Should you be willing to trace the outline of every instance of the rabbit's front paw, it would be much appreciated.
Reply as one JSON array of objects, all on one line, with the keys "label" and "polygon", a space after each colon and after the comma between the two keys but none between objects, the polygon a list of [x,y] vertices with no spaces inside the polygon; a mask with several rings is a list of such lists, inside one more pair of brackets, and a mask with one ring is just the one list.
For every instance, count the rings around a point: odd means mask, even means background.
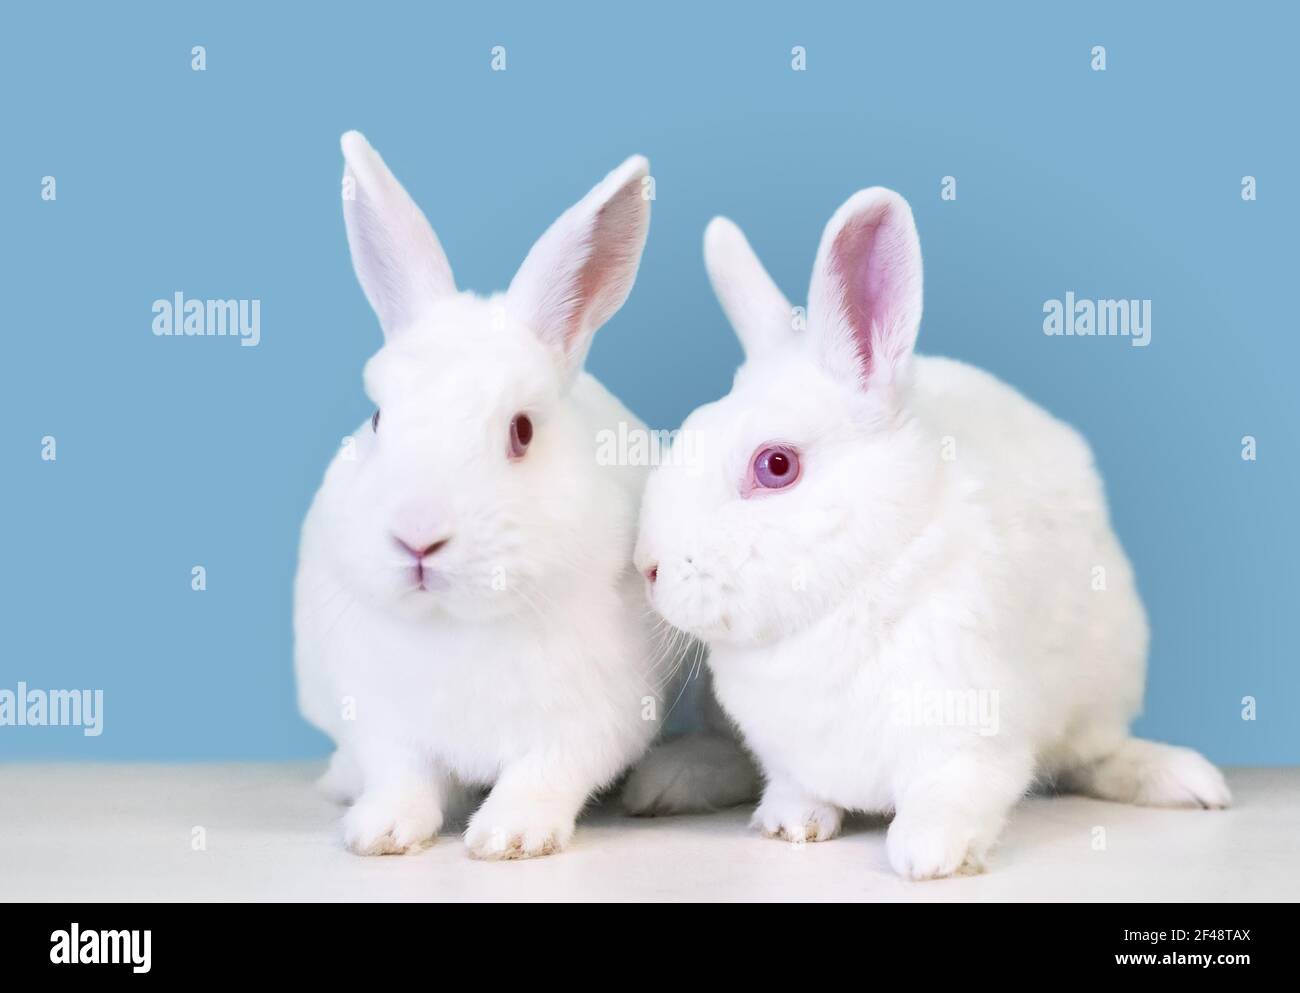
[{"label": "rabbit's front paw", "polygon": [[973,847],[974,832],[960,823],[936,818],[925,820],[899,813],[895,818],[888,831],[886,842],[887,853],[892,867],[902,877],[913,880],[922,880],[946,877],[955,874],[973,874],[983,871],[982,860]]},{"label": "rabbit's front paw", "polygon": [[441,811],[435,797],[418,793],[409,793],[397,796],[364,793],[348,811],[343,822],[345,844],[349,850],[360,855],[402,854],[417,851],[435,840],[442,821]]},{"label": "rabbit's front paw", "polygon": [[491,794],[469,822],[465,835],[465,842],[471,857],[484,860],[505,860],[530,858],[552,854],[561,850],[571,839],[575,829],[575,814],[548,803],[524,800],[502,799]]},{"label": "rabbit's front paw", "polygon": [[764,836],[798,843],[830,840],[838,835],[841,828],[843,812],[840,808],[815,801],[788,796],[771,796],[769,790],[751,818],[751,826],[759,829]]}]

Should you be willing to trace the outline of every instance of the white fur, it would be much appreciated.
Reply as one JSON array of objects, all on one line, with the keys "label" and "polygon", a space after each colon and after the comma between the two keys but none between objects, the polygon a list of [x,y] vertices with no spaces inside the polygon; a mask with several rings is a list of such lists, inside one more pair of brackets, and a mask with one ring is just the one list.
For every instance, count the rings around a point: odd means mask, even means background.
[{"label": "white fur", "polygon": [[753,801],[759,795],[761,783],[752,758],[740,745],[736,728],[719,707],[709,673],[703,664],[702,646],[695,644],[686,660],[690,671],[701,674],[690,702],[689,724],[696,730],[660,741],[633,769],[621,793],[625,811],[638,817],[707,812]]},{"label": "white fur", "polygon": [[[642,580],[630,563],[643,469],[596,464],[597,433],[636,419],[581,366],[591,334],[622,305],[634,278],[648,226],[649,202],[641,194],[646,160],[630,158],[541,237],[506,294],[486,298],[456,292],[447,261],[427,221],[362,136],[345,134],[342,146],[357,198],[344,204],[356,272],[382,324],[387,342],[365,367],[366,390],[381,412],[377,430],[366,420],[331,463],[303,527],[295,596],[295,659],[302,712],[339,744],[322,787],[353,804],[344,821],[345,843],[357,853],[406,853],[434,840],[451,799],[464,785],[493,787],[469,823],[465,841],[475,857],[508,858],[547,854],[568,843],[581,805],[640,755],[658,727],[661,659],[647,616]],[[509,459],[509,423],[520,411],[530,415],[536,433],[524,457]],[[432,589],[420,589],[414,559],[395,538],[419,549],[449,540],[422,560]]]},{"label": "white fur", "polygon": [[[843,810],[895,812],[886,843],[892,866],[905,877],[925,878],[978,869],[1015,802],[1039,779],[1108,799],[1157,805],[1225,806],[1231,798],[1219,772],[1196,752],[1131,739],[1127,728],[1141,707],[1148,631],[1132,570],[1110,525],[1103,489],[1088,446],[1076,432],[985,372],[952,360],[911,356],[921,307],[921,260],[910,210],[898,195],[874,188],[855,195],[830,221],[817,256],[806,333],[790,330],[788,305],[773,303],[773,285],[732,224],[715,220],[706,239],[710,275],[748,353],[728,397],[694,411],[682,427],[699,437],[700,465],[665,464],[652,473],[643,503],[637,564],[659,570],[651,601],[671,623],[707,641],[718,696],[761,764],[767,785],[754,823],[767,834],[807,840],[834,836]],[[788,489],[746,492],[746,475],[754,452],[777,441],[801,452],[802,477]],[[946,722],[908,705],[974,690],[997,700],[997,733],[982,733],[976,721]],[[854,224],[876,240],[839,236]],[[743,302],[745,284],[759,303]],[[1093,588],[1101,567],[1105,590]]]}]

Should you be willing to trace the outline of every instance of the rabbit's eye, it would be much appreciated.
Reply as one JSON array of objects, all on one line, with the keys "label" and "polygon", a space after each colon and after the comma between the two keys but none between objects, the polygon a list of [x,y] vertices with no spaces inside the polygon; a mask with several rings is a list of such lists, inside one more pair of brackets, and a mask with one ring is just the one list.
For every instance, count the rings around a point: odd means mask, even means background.
[{"label": "rabbit's eye", "polygon": [[767,489],[779,489],[791,486],[800,476],[800,465],[798,453],[790,446],[769,446],[759,451],[753,460],[752,467],[753,480],[756,487]]},{"label": "rabbit's eye", "polygon": [[533,424],[527,414],[519,413],[512,419],[510,427],[510,457],[514,459],[521,458],[525,453],[533,437]]},{"label": "rabbit's eye", "polygon": [[372,416],[371,423],[373,432],[377,433],[380,417],[380,410],[377,409]]}]

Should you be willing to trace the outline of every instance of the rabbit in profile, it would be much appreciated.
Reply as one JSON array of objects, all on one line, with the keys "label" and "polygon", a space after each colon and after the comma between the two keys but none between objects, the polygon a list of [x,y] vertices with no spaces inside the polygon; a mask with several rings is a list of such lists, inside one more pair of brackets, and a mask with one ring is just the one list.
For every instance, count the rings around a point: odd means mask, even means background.
[{"label": "rabbit in profile", "polygon": [[645,468],[597,464],[597,433],[640,423],[582,367],[594,333],[621,307],[633,284],[650,222],[646,159],[631,157],[556,221],[534,245],[505,293],[486,297],[457,291],[445,253],[424,215],[360,133],[345,133],[344,219],[356,275],[383,328],[384,344],[365,366],[365,387],[376,408],[336,454],[304,522],[295,588],[295,664],[302,712],[338,744],[322,786],[351,805],[343,820],[346,845],[359,854],[406,853],[435,839],[451,801],[466,787],[492,788],[469,822],[464,841],[476,858],[516,858],[548,854],[569,842],[583,802],[637,759],[657,731],[664,673],[675,667],[652,630],[641,579],[630,563]]},{"label": "rabbit in profile", "polygon": [[833,838],[847,809],[894,813],[886,841],[889,861],[901,876],[920,879],[979,869],[1015,803],[1038,779],[1107,800],[1161,806],[1224,807],[1231,799],[1221,773],[1195,751],[1133,738],[1128,731],[1143,698],[1148,629],[1132,570],[1109,521],[1103,487],[1088,446],[1079,434],[986,372],[952,360],[912,354],[923,307],[921,254],[911,210],[897,193],[874,187],[857,193],[834,214],[821,239],[809,291],[806,330],[796,330],[789,305],[732,222],[715,218],[705,235],[710,280],[746,352],[729,396],[695,410],[681,430],[695,435],[696,465],[670,459],[653,471],[644,497],[637,555],[654,607],[673,625],[707,642],[716,692],[762,768],[766,786],[753,820],[764,833],[803,841]]}]

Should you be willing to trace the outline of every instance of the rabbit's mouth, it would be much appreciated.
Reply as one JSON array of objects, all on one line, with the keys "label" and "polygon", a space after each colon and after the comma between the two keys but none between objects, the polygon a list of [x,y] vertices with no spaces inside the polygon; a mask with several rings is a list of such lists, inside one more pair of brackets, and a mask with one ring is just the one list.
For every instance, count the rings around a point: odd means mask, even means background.
[{"label": "rabbit's mouth", "polygon": [[444,573],[425,567],[418,562],[414,569],[414,575],[415,585],[411,592],[418,594],[443,592],[450,588],[451,584],[449,579]]}]

